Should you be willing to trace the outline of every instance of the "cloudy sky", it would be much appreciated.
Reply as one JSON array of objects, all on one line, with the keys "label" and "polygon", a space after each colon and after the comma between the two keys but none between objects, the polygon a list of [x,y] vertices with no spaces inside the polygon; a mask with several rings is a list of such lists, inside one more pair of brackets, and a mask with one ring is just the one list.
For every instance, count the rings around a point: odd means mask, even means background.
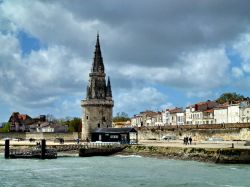
[{"label": "cloudy sky", "polygon": [[131,115],[147,109],[158,110],[170,107],[184,107],[189,104],[210,99],[214,99],[224,92],[236,92],[246,96],[250,96],[250,1],[246,0],[190,0],[186,1],[180,0],[133,0],[129,1],[117,0],[89,1],[49,0],[45,1],[15,0],[0,0],[0,121],[6,121],[13,111],[30,114],[33,118],[40,114],[52,114],[59,118],[69,116],[81,116],[80,100],[85,98],[85,90],[92,61],[97,32],[99,31],[102,51],[107,75],[111,76],[111,81],[115,103],[114,114],[118,112],[125,112]]}]

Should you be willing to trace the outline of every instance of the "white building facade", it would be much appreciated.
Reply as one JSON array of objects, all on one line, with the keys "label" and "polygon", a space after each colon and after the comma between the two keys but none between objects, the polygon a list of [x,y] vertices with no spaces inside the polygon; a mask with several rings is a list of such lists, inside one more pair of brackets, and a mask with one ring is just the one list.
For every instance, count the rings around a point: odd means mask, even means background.
[{"label": "white building facade", "polygon": [[187,107],[185,111],[185,121],[187,125],[192,125],[192,110],[191,112],[192,108],[188,107]]},{"label": "white building facade", "polygon": [[163,125],[170,125],[170,113],[168,108],[166,111],[165,109],[162,113],[162,121]]},{"label": "white building facade", "polygon": [[214,123],[217,124],[223,124],[228,123],[228,110],[227,106],[225,107],[215,108],[214,111]]},{"label": "white building facade", "polygon": [[250,101],[243,101],[242,103],[241,101],[240,108],[240,122],[243,123],[249,123],[250,121]]},{"label": "white building facade", "polygon": [[141,127],[142,123],[142,116],[140,115],[135,115],[135,116],[131,118],[131,126],[134,127]]},{"label": "white building facade", "polygon": [[184,125],[185,123],[185,113],[183,112],[178,112],[177,114],[176,112],[177,121],[177,125]]},{"label": "white building facade", "polygon": [[239,123],[240,121],[240,109],[239,104],[231,104],[233,105],[229,105],[228,108],[228,123]]}]

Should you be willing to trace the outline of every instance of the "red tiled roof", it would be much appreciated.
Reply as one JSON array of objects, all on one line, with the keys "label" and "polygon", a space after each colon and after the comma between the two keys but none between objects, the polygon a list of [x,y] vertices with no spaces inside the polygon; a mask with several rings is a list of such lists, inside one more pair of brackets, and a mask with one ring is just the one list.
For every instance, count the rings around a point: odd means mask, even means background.
[{"label": "red tiled roof", "polygon": [[182,112],[182,108],[175,108],[173,109],[169,109],[169,112],[172,113],[177,113]]},{"label": "red tiled roof", "polygon": [[216,101],[208,101],[204,102],[199,102],[195,104],[190,105],[189,107],[195,107],[197,105],[198,106],[205,105],[209,103],[216,103]]},{"label": "red tiled roof", "polygon": [[226,104],[222,104],[214,108],[218,110],[219,109],[227,109],[228,107],[228,105]]},{"label": "red tiled roof", "polygon": [[214,111],[214,109],[208,109],[210,110],[206,110],[203,112],[210,113]]},{"label": "red tiled roof", "polygon": [[146,113],[146,115],[152,117],[158,114],[157,112],[150,112]]},{"label": "red tiled roof", "polygon": [[26,114],[19,114],[18,117],[21,121],[22,120],[31,119],[29,118],[31,117]]}]

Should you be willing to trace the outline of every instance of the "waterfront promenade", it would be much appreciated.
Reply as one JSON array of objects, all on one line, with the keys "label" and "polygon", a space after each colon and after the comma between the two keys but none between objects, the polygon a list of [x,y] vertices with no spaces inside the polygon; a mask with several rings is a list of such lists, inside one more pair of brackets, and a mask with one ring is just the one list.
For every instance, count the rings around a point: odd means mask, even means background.
[{"label": "waterfront promenade", "polygon": [[234,147],[234,148],[243,149],[250,149],[250,146],[245,146],[246,141],[193,141],[192,144],[184,145],[182,140],[169,140],[171,141],[163,140],[143,140],[139,141],[139,144],[146,146],[151,146],[170,147],[178,147],[183,148],[187,147],[202,148],[232,148],[232,143]]},{"label": "waterfront promenade", "polygon": [[[202,148],[232,148],[232,143],[234,147],[234,148],[243,149],[250,149],[250,146],[245,146],[245,141],[193,141],[191,145],[184,145],[182,140],[169,140],[171,141],[163,140],[139,140],[139,145],[147,146],[166,147],[176,147],[183,148],[187,147]],[[20,148],[28,146],[36,146],[36,141],[32,142],[28,141],[29,140],[19,141],[11,140],[10,143],[11,146],[20,147]],[[61,144],[53,141],[47,140],[46,143],[47,146],[66,145],[73,145],[77,144],[76,141],[65,142],[64,144]],[[4,149],[4,140],[0,140],[0,151],[2,152]]]},{"label": "waterfront promenade", "polygon": [[[129,145],[121,152],[118,153],[127,155],[134,154],[145,156],[171,159],[194,160],[207,162],[226,163],[250,163],[250,159],[248,155],[250,154],[250,146],[245,146],[245,141],[193,141],[192,144],[185,145],[182,140],[173,140],[169,141],[163,140],[144,140],[139,142],[139,144],[135,144]],[[47,146],[52,148],[61,150],[60,156],[75,156],[79,153],[78,149],[67,148],[78,143],[74,141],[70,142],[66,142],[63,144],[57,143],[53,141],[47,141]],[[23,141],[19,141],[12,140],[10,143],[11,149],[21,150],[29,148],[32,146],[36,146],[36,142]],[[100,144],[94,142],[90,143],[86,143],[83,142],[78,145],[80,146],[84,146],[84,144],[88,144],[88,146],[97,146]],[[0,152],[4,152],[4,142],[0,140]]]}]

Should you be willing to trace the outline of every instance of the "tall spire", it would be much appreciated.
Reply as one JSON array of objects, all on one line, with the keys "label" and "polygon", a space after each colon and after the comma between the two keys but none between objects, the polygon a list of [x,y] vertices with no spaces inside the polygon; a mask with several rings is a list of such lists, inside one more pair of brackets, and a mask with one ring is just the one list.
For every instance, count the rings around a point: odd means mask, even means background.
[{"label": "tall spire", "polygon": [[108,77],[107,87],[106,92],[106,97],[108,97],[112,98],[112,93],[110,81],[110,78]]},{"label": "tall spire", "polygon": [[97,38],[95,47],[94,60],[92,66],[92,72],[95,72],[104,73],[104,66],[102,57],[100,45],[99,38],[99,33],[97,33]]}]

